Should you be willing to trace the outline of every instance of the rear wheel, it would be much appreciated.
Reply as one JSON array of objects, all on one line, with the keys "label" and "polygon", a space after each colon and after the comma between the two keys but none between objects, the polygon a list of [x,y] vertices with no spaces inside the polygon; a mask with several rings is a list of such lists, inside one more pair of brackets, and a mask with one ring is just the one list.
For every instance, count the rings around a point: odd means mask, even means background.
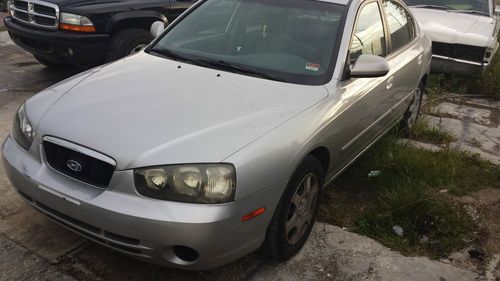
[{"label": "rear wheel", "polygon": [[105,61],[108,62],[114,61],[121,58],[137,52],[141,50],[145,47],[151,42],[153,38],[149,31],[137,28],[128,28],[130,29],[125,29],[118,32],[113,36],[109,45],[108,50],[106,54]]},{"label": "rear wheel", "polygon": [[287,260],[293,256],[303,247],[309,236],[316,219],[318,213],[321,190],[323,183],[323,173],[321,164],[319,160],[313,156],[307,156],[301,163],[292,176],[288,185],[278,205],[267,232],[266,240],[264,245],[270,255],[275,258],[281,260]]},{"label": "rear wheel", "polygon": [[422,99],[425,88],[423,82],[420,82],[416,90],[413,98],[409,106],[402,119],[399,127],[403,132],[405,134],[409,134],[420,114],[421,105],[422,103]]}]

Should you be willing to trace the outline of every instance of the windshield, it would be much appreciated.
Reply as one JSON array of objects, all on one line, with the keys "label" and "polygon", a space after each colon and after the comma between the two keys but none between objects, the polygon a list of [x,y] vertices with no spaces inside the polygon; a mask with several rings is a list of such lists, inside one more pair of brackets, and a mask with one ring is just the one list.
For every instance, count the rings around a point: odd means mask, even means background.
[{"label": "windshield", "polygon": [[489,0],[404,0],[408,6],[428,6],[428,8],[433,8],[453,11],[472,12],[479,12],[484,14],[489,15]]},{"label": "windshield", "polygon": [[331,79],[340,38],[339,30],[343,25],[345,6],[320,1],[300,0],[207,0],[174,26],[170,26],[166,34],[153,46],[148,51],[153,54],[202,66],[275,80],[293,83],[313,85],[325,84]]}]

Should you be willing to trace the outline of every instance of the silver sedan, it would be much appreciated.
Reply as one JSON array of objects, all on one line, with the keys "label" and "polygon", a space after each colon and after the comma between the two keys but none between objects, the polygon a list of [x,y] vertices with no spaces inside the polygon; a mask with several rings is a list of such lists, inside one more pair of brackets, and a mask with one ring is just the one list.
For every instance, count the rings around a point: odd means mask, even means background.
[{"label": "silver sedan", "polygon": [[322,190],[387,131],[396,125],[409,129],[417,118],[430,66],[431,42],[419,29],[407,7],[400,0],[201,0],[165,29],[157,22],[150,28],[157,39],[144,50],[120,61],[87,71],[43,91],[27,101],[15,115],[12,133],[3,143],[2,150],[4,165],[13,186],[29,204],[60,224],[98,243],[145,261],[173,267],[198,270],[221,266],[264,246],[272,256],[280,260],[289,259],[303,247],[315,222]]}]

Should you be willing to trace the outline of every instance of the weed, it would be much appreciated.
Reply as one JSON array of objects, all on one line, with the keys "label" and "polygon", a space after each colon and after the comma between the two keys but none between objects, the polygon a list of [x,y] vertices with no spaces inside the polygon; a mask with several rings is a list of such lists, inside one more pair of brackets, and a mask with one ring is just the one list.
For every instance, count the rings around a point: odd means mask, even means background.
[{"label": "weed", "polygon": [[484,94],[488,94],[492,95],[497,98],[500,98],[500,51],[498,51],[495,57],[492,61],[489,67],[483,75],[477,82],[477,85],[481,90]]},{"label": "weed", "polygon": [[443,130],[429,124],[428,120],[422,115],[416,122],[412,128],[410,134],[410,138],[415,140],[438,145],[444,145],[448,146],[452,142],[455,140],[455,136],[451,132]]},{"label": "weed", "polygon": [[[487,187],[500,188],[500,168],[469,153],[448,149],[436,152],[429,151],[398,143],[395,136],[386,137],[349,169],[336,183],[340,188],[340,192],[335,189],[326,189],[320,216],[321,220],[345,226],[363,235],[369,236],[390,247],[406,254],[427,255],[435,258],[444,256],[464,246],[465,241],[473,239],[475,226],[470,217],[459,207],[438,191],[445,189],[453,195],[461,195]],[[404,236],[395,235],[393,228],[396,224],[404,229]],[[375,170],[382,171],[379,176],[370,178],[366,175]],[[351,196],[344,190],[354,189]],[[361,189],[354,187],[365,186]]]}]

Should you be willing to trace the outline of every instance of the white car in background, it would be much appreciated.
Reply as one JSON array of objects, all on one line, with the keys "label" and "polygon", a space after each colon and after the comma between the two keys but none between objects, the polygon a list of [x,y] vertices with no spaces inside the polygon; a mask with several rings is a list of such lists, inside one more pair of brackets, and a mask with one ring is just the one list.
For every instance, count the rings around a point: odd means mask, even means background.
[{"label": "white car in background", "polygon": [[416,18],[421,28],[433,41],[433,56],[432,71],[460,74],[473,74],[480,73],[488,67],[498,48],[498,33],[500,26],[498,11],[495,11],[495,0],[407,0],[405,1]]}]

